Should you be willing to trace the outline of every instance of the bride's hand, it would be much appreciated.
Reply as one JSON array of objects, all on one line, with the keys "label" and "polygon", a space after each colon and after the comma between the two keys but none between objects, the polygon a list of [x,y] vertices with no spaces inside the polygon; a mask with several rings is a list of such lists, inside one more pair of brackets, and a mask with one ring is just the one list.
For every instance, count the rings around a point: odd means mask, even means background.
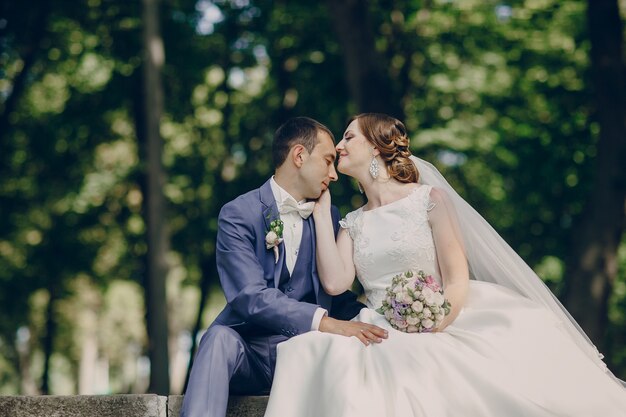
[{"label": "bride's hand", "polygon": [[331,198],[330,194],[329,189],[325,189],[322,193],[318,200],[316,200],[313,212],[313,217],[317,217],[321,214],[330,213],[331,202]]},{"label": "bride's hand", "polygon": [[451,323],[451,319],[450,321],[449,316],[446,316],[443,321],[439,324],[439,326],[433,329],[432,332],[433,333],[438,333],[444,331]]},{"label": "bride's hand", "polygon": [[439,325],[441,326],[432,329],[431,332],[432,333],[438,333],[443,331],[447,326],[445,326]]}]

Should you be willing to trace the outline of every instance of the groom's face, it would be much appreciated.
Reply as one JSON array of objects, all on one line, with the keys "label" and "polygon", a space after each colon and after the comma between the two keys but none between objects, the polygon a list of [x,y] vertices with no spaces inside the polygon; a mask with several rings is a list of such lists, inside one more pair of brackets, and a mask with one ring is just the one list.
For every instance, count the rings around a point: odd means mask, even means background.
[{"label": "groom's face", "polygon": [[302,154],[303,161],[299,171],[300,175],[300,181],[299,188],[302,192],[305,199],[317,199],[329,186],[331,181],[337,181],[337,174],[334,164],[336,154],[333,141],[329,135],[322,131],[318,131],[317,137],[318,143],[309,154],[305,149]]}]

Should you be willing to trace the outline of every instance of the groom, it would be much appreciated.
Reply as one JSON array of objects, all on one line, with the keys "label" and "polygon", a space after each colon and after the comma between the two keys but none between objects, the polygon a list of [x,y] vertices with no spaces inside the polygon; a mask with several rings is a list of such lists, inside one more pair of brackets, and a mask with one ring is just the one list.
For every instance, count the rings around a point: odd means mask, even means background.
[{"label": "groom", "polygon": [[[288,120],[275,133],[272,150],[276,174],[260,187],[245,194],[226,204],[220,212],[216,252],[217,268],[227,305],[202,337],[194,363],[180,417],[225,417],[229,394],[256,394],[268,392],[272,382],[276,360],[276,345],[296,335],[316,330],[360,338],[363,343],[378,342],[385,337],[383,329],[365,323],[348,321],[357,315],[363,306],[350,291],[333,298],[324,292],[317,274],[315,251],[315,229],[311,213],[316,200],[337,177],[334,165],[336,155],[333,136],[329,129],[311,118],[299,117]],[[333,206],[332,214],[337,234],[339,212]]]}]

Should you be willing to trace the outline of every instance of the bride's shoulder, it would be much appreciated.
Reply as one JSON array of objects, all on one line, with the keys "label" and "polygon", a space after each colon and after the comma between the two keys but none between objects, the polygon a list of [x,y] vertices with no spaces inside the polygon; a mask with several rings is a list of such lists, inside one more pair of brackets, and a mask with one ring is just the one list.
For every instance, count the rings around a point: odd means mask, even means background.
[{"label": "bride's shoulder", "polygon": [[427,210],[429,219],[433,221],[443,216],[448,217],[451,211],[454,211],[453,205],[447,192],[443,189],[434,186],[429,190],[428,197],[427,206],[426,210]]},{"label": "bride's shoulder", "polygon": [[431,203],[436,205],[439,204],[443,204],[448,200],[448,196],[445,190],[442,189],[438,187],[433,186],[429,186],[430,188],[428,195],[430,202]]},{"label": "bride's shoulder", "polygon": [[429,185],[420,185],[416,190],[414,194],[416,200],[418,200],[421,204],[425,205],[427,211],[431,211],[433,209],[438,206],[444,206],[448,200],[448,196],[445,190],[441,189],[441,188]]},{"label": "bride's shoulder", "polygon": [[361,207],[346,214],[342,220],[342,222],[345,221],[352,223],[357,218],[361,215],[364,206],[361,206]]},{"label": "bride's shoulder", "polygon": [[361,215],[363,210],[363,206],[359,208],[346,214],[346,216],[339,221],[341,228],[347,229],[352,238],[355,231],[357,222]]}]

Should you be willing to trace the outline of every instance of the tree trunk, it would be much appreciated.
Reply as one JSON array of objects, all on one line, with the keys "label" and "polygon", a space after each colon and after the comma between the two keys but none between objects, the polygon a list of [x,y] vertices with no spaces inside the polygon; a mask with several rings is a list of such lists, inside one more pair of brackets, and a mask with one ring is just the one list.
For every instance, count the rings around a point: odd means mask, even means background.
[{"label": "tree trunk", "polygon": [[51,356],[53,352],[54,342],[54,338],[56,331],[56,320],[54,312],[56,304],[57,295],[53,281],[48,289],[49,293],[49,299],[46,314],[46,331],[43,342],[44,364],[40,391],[42,395],[50,395],[50,374]]},{"label": "tree trunk", "polygon": [[24,326],[24,327],[18,329],[15,341],[15,356],[16,364],[15,369],[17,369],[20,377],[19,392],[20,395],[39,395],[40,392],[31,370],[31,366],[33,354],[38,346],[37,338],[33,336],[35,333],[32,328]]},{"label": "tree trunk", "polygon": [[626,175],[623,168],[626,157],[626,105],[624,99],[626,95],[624,78],[625,70],[622,53],[622,27],[617,0],[588,0],[587,18],[591,47],[591,67],[596,96],[596,111],[600,129],[597,151],[596,169],[592,192],[588,203],[573,229],[572,244],[566,267],[566,281],[564,298],[567,308],[592,340],[602,351],[607,325],[608,299],[618,271],[617,252],[625,224]]},{"label": "tree trunk", "polygon": [[356,103],[359,112],[381,112],[402,119],[404,115],[399,100],[394,92],[394,88],[384,64],[384,57],[375,50],[374,36],[367,8],[367,2],[363,0],[327,0],[326,2],[337,37],[343,51],[346,79],[352,96]]},{"label": "tree trunk", "polygon": [[81,323],[78,328],[82,336],[80,351],[80,356],[78,366],[78,379],[77,383],[79,395],[91,395],[98,394],[96,387],[97,381],[96,380],[98,361],[98,333],[99,329],[98,314],[95,308],[91,305],[87,305],[81,312]]},{"label": "tree trunk", "polygon": [[168,319],[166,293],[166,279],[168,271],[167,256],[169,245],[165,219],[165,201],[163,193],[165,174],[162,164],[162,139],[160,135],[160,121],[163,109],[163,93],[161,79],[161,71],[164,61],[164,50],[159,25],[159,0],[143,0],[143,21],[144,25],[143,36],[144,52],[142,92],[143,102],[142,119],[144,140],[139,139],[145,146],[145,154],[146,158],[144,167],[146,192],[144,214],[146,218],[148,249],[147,253],[145,289],[146,295],[146,314],[149,356],[151,365],[149,392],[167,396],[169,388]]},{"label": "tree trunk", "polygon": [[[30,38],[27,45],[25,45],[22,58],[23,64],[22,68],[13,81],[9,95],[5,99],[3,108],[0,114],[0,144],[9,130],[11,125],[10,118],[11,113],[15,110],[20,99],[26,88],[26,84],[32,67],[36,61],[40,46],[46,33],[46,29],[51,7],[50,2],[46,1],[33,8],[35,15],[32,25],[32,30]],[[9,21],[8,24],[13,24]]]}]

